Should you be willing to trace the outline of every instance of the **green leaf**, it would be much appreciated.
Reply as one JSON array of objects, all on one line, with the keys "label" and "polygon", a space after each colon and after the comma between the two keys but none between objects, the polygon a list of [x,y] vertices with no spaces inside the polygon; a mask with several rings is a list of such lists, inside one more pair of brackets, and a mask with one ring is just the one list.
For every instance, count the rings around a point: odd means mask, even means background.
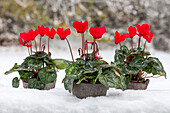
[{"label": "green leaf", "polygon": [[113,68],[121,75],[126,74],[125,70],[124,69],[124,65],[122,63],[116,62],[111,62],[112,68]]},{"label": "green leaf", "polygon": [[34,72],[33,71],[29,71],[21,70],[22,71],[18,71],[21,79],[24,80],[26,80],[34,75]]},{"label": "green leaf", "polygon": [[93,80],[95,80],[96,76],[92,75],[89,76],[88,74],[86,77],[86,75],[82,77],[81,77],[76,84],[80,84],[83,80],[90,79],[91,79],[91,82],[92,83],[96,84],[95,83],[95,81],[92,81]]},{"label": "green leaf", "polygon": [[95,84],[96,82],[101,74],[102,74],[102,69],[100,67],[100,71],[99,69],[97,76],[94,81]]},{"label": "green leaf", "polygon": [[45,65],[49,65],[53,64],[52,59],[47,56],[45,57],[44,57],[43,61],[47,64]]},{"label": "green leaf", "polygon": [[[129,80],[125,78],[125,76],[123,75],[120,76],[120,79],[121,79],[121,87],[122,87],[122,89],[123,91],[126,90],[126,82],[128,82],[127,80]],[[129,81],[129,82],[131,82]]]},{"label": "green leaf", "polygon": [[66,60],[62,59],[53,59],[52,62],[56,65],[57,69],[65,69],[67,66],[65,63]]},{"label": "green leaf", "polygon": [[32,58],[29,56],[30,57],[26,57],[24,60],[24,62],[15,70],[19,71],[23,70],[27,71],[31,70],[28,68],[28,62],[32,59],[34,58]]},{"label": "green leaf", "polygon": [[[36,59],[34,58],[41,59],[45,57],[48,56],[48,54],[44,52],[43,54],[42,51],[37,51],[39,52],[34,52],[36,53],[30,56],[31,57],[33,58]],[[51,52],[49,55],[49,58],[51,56]]]},{"label": "green leaf", "polygon": [[30,88],[42,90],[45,88],[45,83],[44,85],[41,81],[37,81],[37,79],[35,78],[31,79],[29,79],[28,82],[28,88]]},{"label": "green leaf", "polygon": [[138,68],[139,69],[144,69],[147,65],[145,58],[142,56],[138,56],[133,59],[132,60],[129,64],[129,66]]},{"label": "green leaf", "polygon": [[158,58],[154,57],[149,57],[148,59],[147,57],[147,62],[149,66],[144,69],[144,71],[149,72],[147,73],[151,72],[154,76],[155,75],[165,76],[166,79],[166,72],[165,72],[162,64],[159,60]]},{"label": "green leaf", "polygon": [[50,71],[50,72],[46,69],[48,68],[43,68],[38,71],[38,75],[40,79],[40,80],[43,84],[47,84],[50,83],[56,79],[57,75],[55,71],[53,72]]},{"label": "green leaf", "polygon": [[72,79],[77,79],[81,77],[84,71],[85,70],[80,70],[78,65],[76,64],[71,64],[66,68],[65,73],[66,71],[66,76]]},{"label": "green leaf", "polygon": [[128,77],[125,77],[125,84],[128,84],[131,80],[130,76],[126,76]]},{"label": "green leaf", "polygon": [[133,53],[131,48],[130,50],[130,54],[133,55],[138,56],[136,55],[142,56],[147,56],[146,57],[152,54],[149,53],[151,52],[145,51],[144,50],[144,55],[143,54],[143,49],[141,48],[132,48],[134,49]]},{"label": "green leaf", "polygon": [[44,63],[40,60],[32,59],[30,61],[29,59],[28,66],[31,68],[29,69],[33,69],[37,70],[41,68],[43,64]]},{"label": "green leaf", "polygon": [[71,63],[72,64],[74,63],[71,61],[64,60],[64,62],[68,67]]},{"label": "green leaf", "polygon": [[17,71],[14,69],[16,69],[20,66],[16,64],[18,63],[15,63],[14,65],[10,70],[5,72],[4,74],[7,75],[11,73]]},{"label": "green leaf", "polygon": [[76,61],[77,64],[81,65],[85,64],[85,60],[81,58],[77,58]]},{"label": "green leaf", "polygon": [[93,73],[100,70],[100,67],[98,66],[88,67],[86,66],[88,65],[84,66],[85,68],[85,72],[84,70],[83,74],[92,73]]},{"label": "green leaf", "polygon": [[72,92],[73,84],[74,80],[66,76],[64,79],[64,86],[66,90],[69,90],[70,94]]},{"label": "green leaf", "polygon": [[107,87],[115,88],[122,87],[122,81],[120,77],[115,74],[114,70],[110,69],[107,69],[102,72],[102,73],[99,77],[99,81],[104,85]]},{"label": "green leaf", "polygon": [[137,67],[132,67],[127,64],[126,64],[123,66],[125,74],[137,74],[139,70]]},{"label": "green leaf", "polygon": [[19,81],[18,77],[14,77],[16,78],[13,78],[12,83],[12,85],[14,88],[18,88],[19,86]]},{"label": "green leaf", "polygon": [[93,60],[92,63],[95,65],[99,65],[97,66],[102,65],[108,64],[106,61],[102,60]]},{"label": "green leaf", "polygon": [[[115,57],[114,55],[115,62],[123,63],[122,53],[120,49],[116,49],[115,52]],[[124,57],[125,60],[128,56],[129,54],[129,52],[128,48],[124,45],[123,44],[122,49]]]},{"label": "green leaf", "polygon": [[148,62],[148,65],[141,71],[145,71],[147,74],[151,74],[152,72],[152,67]]},{"label": "green leaf", "polygon": [[126,53],[128,53],[128,51],[129,51],[127,46],[123,45],[120,47],[122,47],[122,51]]},{"label": "green leaf", "polygon": [[103,69],[106,68],[112,68],[114,66],[106,64],[103,64],[99,66]]},{"label": "green leaf", "polygon": [[123,61],[122,54],[115,54],[114,58],[115,62],[123,63]]}]

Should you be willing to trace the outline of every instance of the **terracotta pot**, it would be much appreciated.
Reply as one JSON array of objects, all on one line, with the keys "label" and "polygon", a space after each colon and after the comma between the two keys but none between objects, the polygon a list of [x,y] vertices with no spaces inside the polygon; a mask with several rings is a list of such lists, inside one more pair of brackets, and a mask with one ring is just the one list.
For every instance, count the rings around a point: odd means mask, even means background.
[{"label": "terracotta pot", "polygon": [[83,99],[81,98],[91,97],[102,96],[106,96],[106,95],[108,88],[106,87],[102,84],[94,84],[86,83],[76,84],[76,82],[73,83],[73,87],[72,91],[73,95],[74,95],[78,98]]},{"label": "terracotta pot", "polygon": [[146,90],[149,83],[149,79],[146,79],[143,83],[133,82],[132,81],[126,85],[127,90],[128,89],[139,90]]},{"label": "terracotta pot", "polygon": [[[56,80],[56,78],[53,82],[46,84],[44,89],[42,90],[49,90],[55,88]],[[28,88],[28,82],[23,81],[23,86],[24,88]]]}]

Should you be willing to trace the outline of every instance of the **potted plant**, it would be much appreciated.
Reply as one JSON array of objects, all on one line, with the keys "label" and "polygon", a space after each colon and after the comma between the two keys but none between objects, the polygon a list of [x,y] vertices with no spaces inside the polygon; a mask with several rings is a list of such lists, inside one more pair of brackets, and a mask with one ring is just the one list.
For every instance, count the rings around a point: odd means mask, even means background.
[{"label": "potted plant", "polygon": [[[151,56],[150,52],[146,51],[145,50],[147,41],[149,43],[150,43],[153,37],[153,33],[151,32],[150,31],[150,26],[152,25],[145,24],[141,25],[141,27],[138,23],[136,26],[137,28],[130,26],[128,29],[129,32],[124,34],[119,34],[119,32],[117,30],[115,33],[115,44],[119,44],[120,45],[120,49],[116,49],[115,51],[114,62],[110,63],[123,75],[125,75],[126,79],[126,88],[128,89],[141,90],[146,90],[149,83],[149,79],[145,79],[148,78],[152,77],[154,78],[159,77],[155,75],[164,76],[165,76],[166,79],[166,73],[159,59],[155,57],[151,57],[150,54]],[[131,40],[131,44],[132,48],[130,49],[128,49],[124,44],[122,47],[120,42],[124,41],[126,38],[130,38]],[[136,35],[140,36],[139,37],[138,46],[137,48],[133,48],[133,37]],[[141,37],[142,37],[146,40],[144,44],[143,48],[140,47]],[[151,76],[147,75],[149,74],[153,74]],[[137,32],[138,30],[138,34]]]},{"label": "potted plant", "polygon": [[[89,29],[88,28],[88,21],[82,22],[83,21],[79,22],[77,21],[73,23],[73,27],[77,30],[77,33],[80,33],[82,37],[82,48],[79,48],[78,50],[80,57],[81,58],[77,58],[74,62],[74,60],[70,44],[66,37],[66,36],[70,34],[67,29],[64,31],[60,29],[58,33],[60,37],[62,40],[66,39],[68,43],[73,61],[66,61],[67,67],[65,71],[66,75],[63,81],[64,82],[64,86],[67,91],[68,89],[70,93],[72,92],[76,97],[80,98],[84,98],[92,96],[94,97],[99,96],[105,96],[108,89],[109,88],[113,88],[120,87],[124,90],[126,87],[124,79],[124,77],[119,75],[112,67],[112,66],[108,64],[105,60],[102,60],[102,58],[98,56],[99,52],[99,49],[96,40],[102,38],[103,35],[106,31],[105,27],[94,27],[96,28],[91,27],[89,31],[90,33],[93,37],[93,42],[89,42],[86,40],[85,42],[84,32]],[[91,45],[92,53],[89,53],[88,49],[90,44]]]},{"label": "potted plant", "polygon": [[[16,88],[20,87],[19,86],[19,81],[22,80],[24,89],[25,88],[31,88],[43,90],[43,89],[47,90],[51,89],[55,87],[56,77],[57,77],[56,70],[59,69],[64,69],[66,65],[64,63],[64,59],[53,59],[51,58],[51,54],[49,50],[49,40],[54,38],[55,34],[56,34],[56,30],[52,27],[50,31],[48,27],[45,28],[42,24],[42,26],[38,26],[38,30],[37,28],[34,32],[33,29],[32,29],[27,32],[20,33],[20,38],[19,40],[21,45],[27,47],[28,49],[29,56],[26,57],[21,65],[18,65],[16,62],[15,65],[10,70],[5,72],[6,75],[11,73],[15,71],[18,71],[20,76],[19,78],[17,77],[15,77],[12,81],[12,86]],[[45,49],[45,45],[43,44],[41,44],[41,38],[45,36],[45,35],[48,36],[48,51],[46,54]],[[40,36],[39,41],[39,52],[37,49],[37,45],[36,38],[39,34]],[[33,46],[32,44],[34,41],[35,45],[34,43],[35,49],[35,51],[33,51]]]}]

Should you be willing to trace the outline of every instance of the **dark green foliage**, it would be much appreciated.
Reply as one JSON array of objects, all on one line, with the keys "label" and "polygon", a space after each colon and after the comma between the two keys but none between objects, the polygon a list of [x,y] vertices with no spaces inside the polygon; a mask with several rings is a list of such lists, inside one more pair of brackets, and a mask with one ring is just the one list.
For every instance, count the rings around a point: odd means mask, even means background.
[{"label": "dark green foliage", "polygon": [[[121,78],[117,75],[115,74],[113,66],[108,65],[108,63],[100,58],[98,58],[94,60],[88,60],[86,61],[80,58],[78,58],[77,60],[76,58],[76,63],[68,62],[67,63],[68,66],[65,71],[66,72],[66,76],[64,80],[64,85],[66,90],[69,90],[70,93],[72,91],[73,81],[77,81],[77,84],[84,83],[89,83],[93,84],[97,83],[101,83],[107,87],[115,88],[116,87],[123,87],[123,90],[126,88],[122,85],[125,84],[125,80],[123,79],[122,81]],[[87,55],[90,57],[91,54]]]},{"label": "dark green foliage", "polygon": [[33,71],[29,71],[21,70],[22,71],[18,71],[21,79],[24,80],[26,80],[30,78],[34,75],[34,72]]},{"label": "dark green foliage", "polygon": [[28,88],[39,89],[40,90],[44,89],[45,85],[46,84],[44,84],[40,81],[39,81],[35,78],[31,79],[29,79],[28,82]]},{"label": "dark green foliage", "polygon": [[[123,63],[122,54],[120,49],[116,49],[115,52],[115,57],[114,55],[115,61],[113,62],[111,62],[111,64],[120,74],[125,75],[130,74],[134,75],[138,74],[139,70],[140,70],[149,74],[165,76],[166,78],[166,72],[165,72],[161,62],[160,62],[158,58],[152,57],[147,57],[151,54],[147,51],[145,51],[143,55],[143,49],[141,48],[134,48],[134,49],[133,53],[131,49],[129,51],[123,44],[122,49],[124,54],[125,62],[125,66]],[[126,81],[129,81],[129,78],[126,77]]]},{"label": "dark green foliage", "polygon": [[[115,51],[115,57],[114,55],[115,62],[123,63],[122,53],[121,50],[117,49]],[[128,48],[127,47],[123,45],[122,48],[123,53],[124,57],[125,60],[128,56]]]},{"label": "dark green foliage", "polygon": [[131,60],[129,64],[129,67],[137,68],[142,70],[143,69],[147,66],[146,59],[142,56],[137,56]]},{"label": "dark green foliage", "polygon": [[4,74],[6,75],[11,73],[17,70],[14,69],[16,69],[20,66],[16,64],[18,63],[15,63],[13,67],[8,71],[7,70]]},{"label": "dark green foliage", "polygon": [[31,68],[29,69],[33,69],[37,70],[41,68],[43,64],[44,63],[40,60],[35,59],[31,59],[30,61],[29,59],[28,66],[29,67]]},{"label": "dark green foliage", "polygon": [[19,81],[18,77],[14,77],[16,78],[13,78],[12,83],[12,85],[14,88],[18,88],[19,86]]},{"label": "dark green foliage", "polygon": [[63,59],[53,59],[52,62],[56,65],[57,69],[64,69],[68,66],[65,64],[65,60]]},{"label": "dark green foliage", "polygon": [[[99,75],[99,81],[104,85],[107,87],[115,88],[123,86],[121,85],[125,83],[120,83],[125,81],[123,81],[122,82],[120,77],[116,75],[114,70],[110,68],[109,68],[105,70],[104,70],[101,75],[100,77]],[[127,89],[125,88],[127,87],[123,87],[123,90]]]},{"label": "dark green foliage", "polygon": [[73,86],[74,79],[72,79],[66,76],[64,79],[64,85],[65,89],[69,91],[71,93]]},{"label": "dark green foliage", "polygon": [[[8,71],[5,72],[5,74],[8,74],[12,72],[17,71],[19,72],[20,78],[21,79],[25,81],[28,81],[28,87],[30,88],[41,89],[39,90],[44,89],[45,85],[49,83],[54,81],[56,78],[57,77],[56,70],[55,68],[58,67],[59,69],[63,69],[66,68],[66,64],[64,64],[64,59],[51,59],[51,57],[48,57],[47,53],[38,52],[34,54],[25,58],[23,63],[20,65],[15,64],[13,68]],[[13,80],[13,87],[19,87],[19,79],[15,77]],[[51,56],[51,53],[48,55]]]},{"label": "dark green foliage", "polygon": [[154,75],[158,75],[165,76],[166,79],[166,72],[165,72],[161,62],[160,62],[158,58],[153,57],[149,57],[148,59],[147,57],[147,62],[148,66],[142,70],[148,73],[152,73]]},{"label": "dark green foliage", "polygon": [[47,68],[43,68],[38,71],[38,75],[40,79],[41,82],[45,84],[47,84],[55,80],[57,76],[55,69],[53,72],[47,70]]}]

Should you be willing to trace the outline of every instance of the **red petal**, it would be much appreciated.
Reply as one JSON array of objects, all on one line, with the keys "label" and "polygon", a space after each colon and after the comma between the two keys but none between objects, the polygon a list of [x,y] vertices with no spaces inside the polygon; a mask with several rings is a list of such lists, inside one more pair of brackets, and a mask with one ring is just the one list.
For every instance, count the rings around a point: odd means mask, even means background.
[{"label": "red petal", "polygon": [[84,31],[85,32],[88,28],[88,21],[86,21],[83,23]]},{"label": "red petal", "polygon": [[153,33],[151,32],[150,31],[148,42],[150,43],[153,37]]},{"label": "red petal", "polygon": [[116,44],[120,43],[118,42],[119,36],[119,32],[117,30],[115,33],[115,38],[114,36],[115,40],[115,44]]},{"label": "red petal", "polygon": [[64,31],[66,36],[66,37],[71,34],[71,32],[70,28],[68,28]]},{"label": "red petal", "polygon": [[142,27],[138,24],[137,25],[136,24],[137,30],[139,34],[139,36],[140,38],[143,33],[142,32]]},{"label": "red petal", "polygon": [[130,37],[129,33],[126,33],[124,34],[125,38],[130,38]]},{"label": "red petal", "polygon": [[89,31],[90,33],[93,37],[94,38],[96,38],[95,33],[95,28],[91,27]]}]

